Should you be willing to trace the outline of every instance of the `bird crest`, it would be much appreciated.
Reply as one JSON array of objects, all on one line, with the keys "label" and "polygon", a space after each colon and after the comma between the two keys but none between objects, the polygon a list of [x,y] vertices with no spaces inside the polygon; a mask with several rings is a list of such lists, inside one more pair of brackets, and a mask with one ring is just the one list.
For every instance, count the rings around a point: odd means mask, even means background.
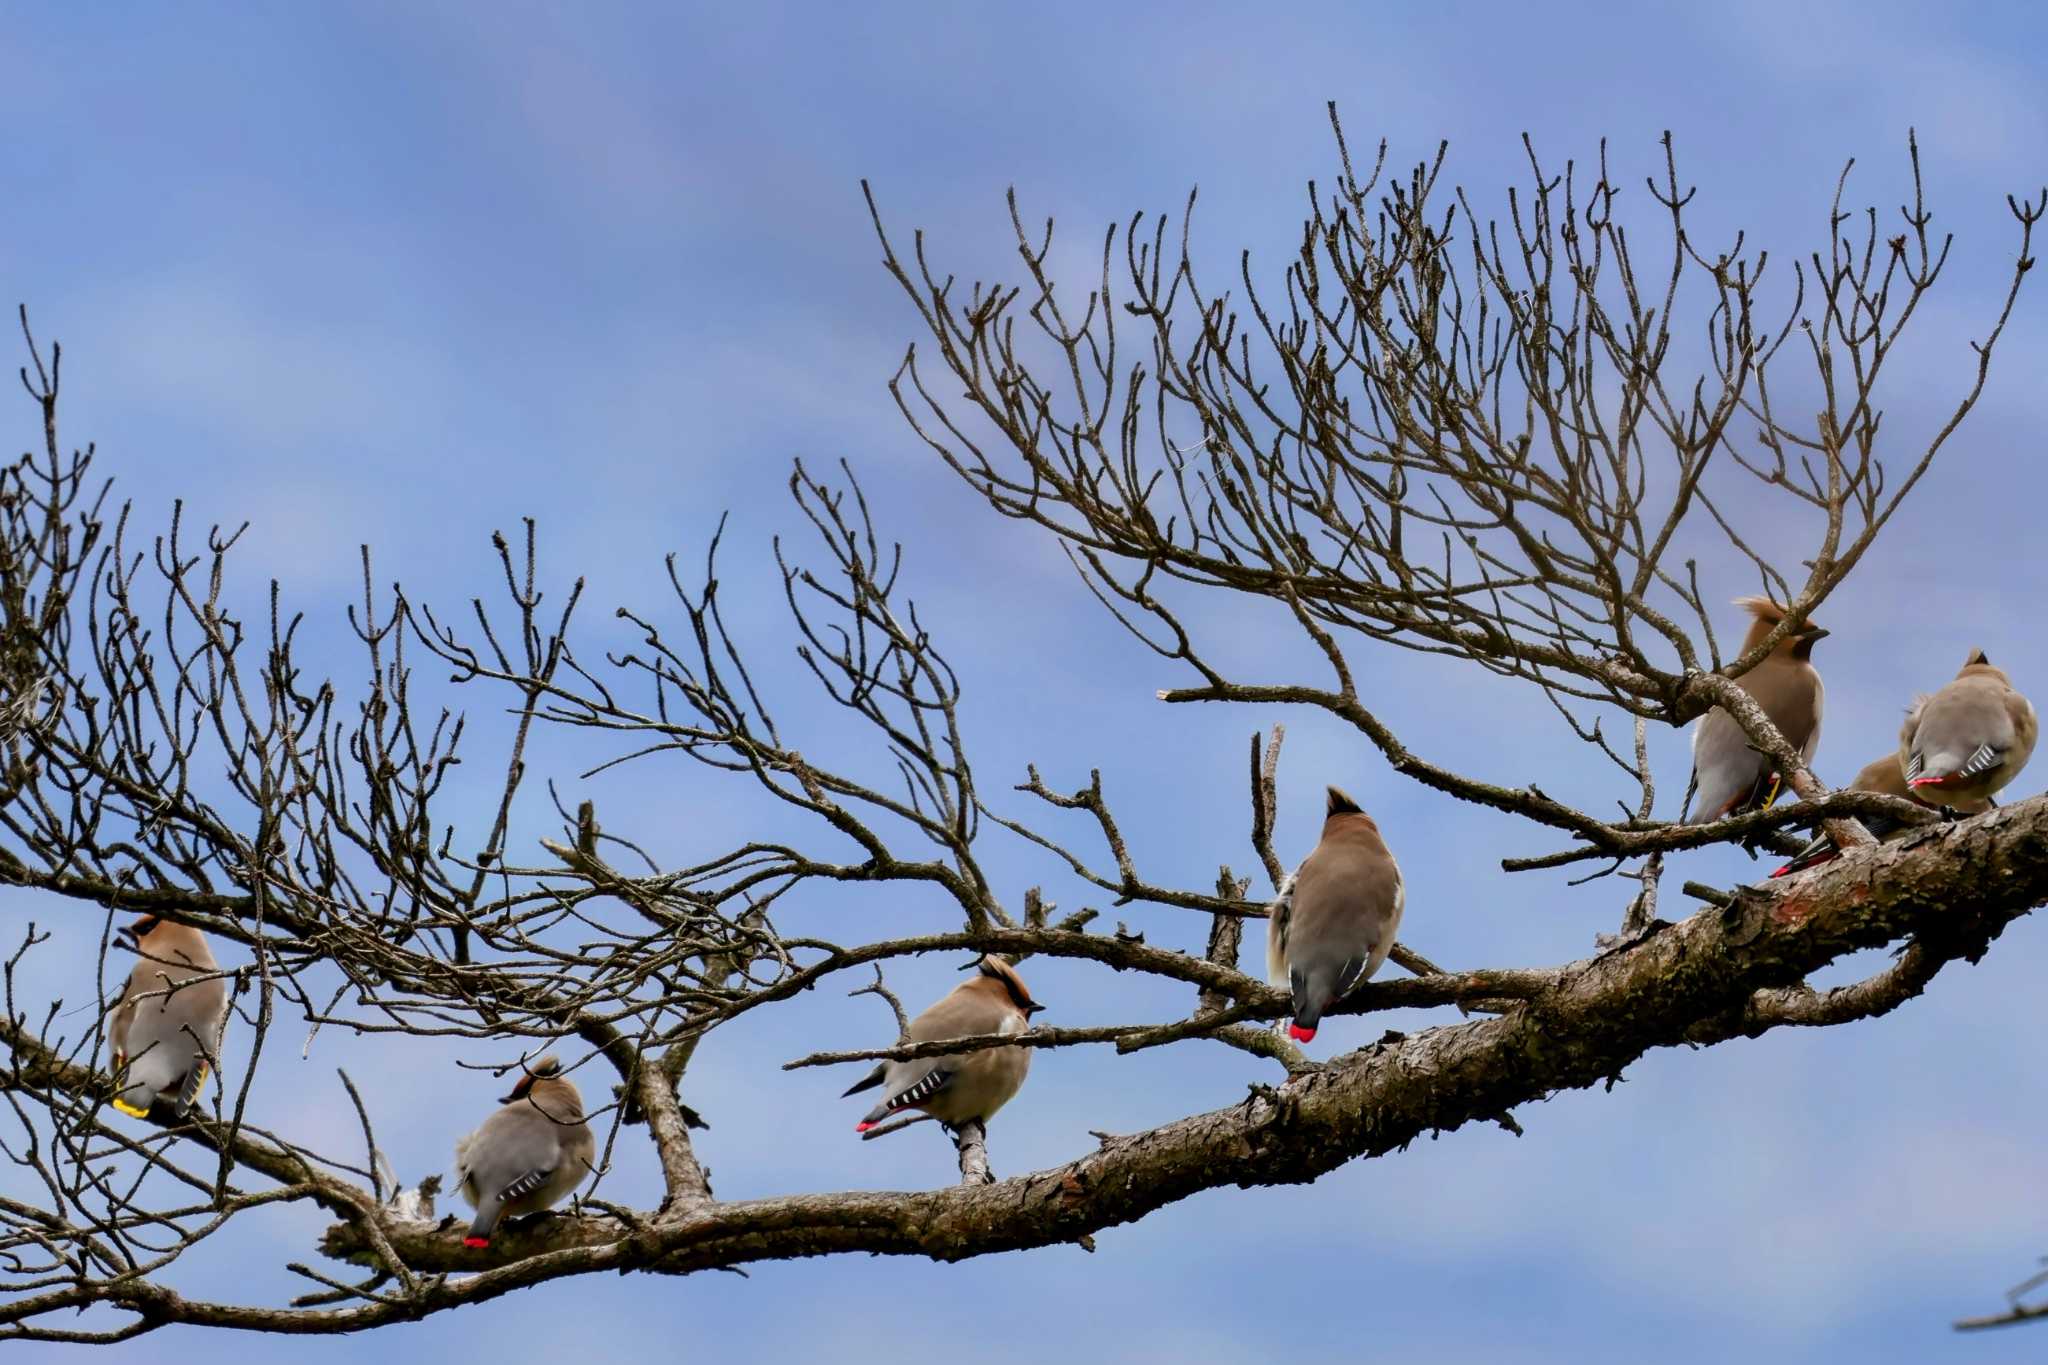
[{"label": "bird crest", "polygon": [[1022,978],[1008,962],[992,954],[984,954],[974,966],[978,967],[982,977],[995,980],[1005,988],[1016,1007],[1028,1017],[1045,1007],[1034,1001]]},{"label": "bird crest", "polygon": [[511,1104],[527,1097],[537,1079],[554,1079],[562,1074],[561,1062],[552,1054],[546,1054],[529,1064],[523,1064],[524,1072],[509,1094],[501,1099],[502,1104]]}]

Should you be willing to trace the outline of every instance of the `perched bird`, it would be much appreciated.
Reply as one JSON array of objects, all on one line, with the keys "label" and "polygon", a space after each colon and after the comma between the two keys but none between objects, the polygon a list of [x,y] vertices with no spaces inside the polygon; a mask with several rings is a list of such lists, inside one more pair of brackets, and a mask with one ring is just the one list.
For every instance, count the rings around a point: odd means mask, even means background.
[{"label": "perched bird", "polygon": [[191,927],[147,915],[122,928],[140,957],[109,1020],[108,1029],[117,1088],[111,1103],[124,1114],[146,1119],[158,1094],[169,1096],[175,1116],[184,1119],[197,1099],[218,1056],[228,1011],[228,989],[203,934]]},{"label": "perched bird", "polygon": [[1320,842],[1286,882],[1268,917],[1268,980],[1291,991],[1294,1015],[1288,1033],[1299,1042],[1313,1040],[1322,1015],[1353,987],[1377,972],[1394,945],[1405,903],[1405,884],[1375,822],[1346,794],[1334,786],[1327,789],[1326,817]]},{"label": "perched bird", "polygon": [[[892,1114],[908,1109],[920,1109],[950,1129],[971,1121],[986,1122],[1020,1090],[1030,1066],[1030,1049],[1003,1045],[956,1055],[881,1062],[865,1077],[843,1093],[846,1097],[881,1085],[884,1097],[855,1125],[858,1132],[867,1131]],[[1014,968],[1002,959],[985,954],[976,964],[978,974],[958,986],[911,1021],[905,1041],[914,1043],[985,1034],[1017,1034],[1029,1028],[1029,1017],[1041,1009]]]},{"label": "perched bird", "polygon": [[[1753,748],[1747,734],[1725,709],[1716,707],[1700,719],[1693,738],[1695,798],[1680,823],[1701,824],[1750,810],[1768,808],[1778,796],[1784,778],[1770,759]],[[1734,682],[1753,698],[1805,764],[1810,761],[1819,739],[1824,697],[1821,679],[1810,660],[1812,646],[1830,633],[1809,621],[1780,641],[1770,654]],[[1740,651],[1745,653],[1761,642],[1784,617],[1783,607],[1765,597],[1747,597],[1735,601],[1754,615]]]},{"label": "perched bird", "polygon": [[[1865,766],[1851,783],[1850,790],[1884,794],[1927,804],[1906,784],[1897,753],[1889,752]],[[1840,853],[1831,837],[1821,834],[1784,865],[1770,875],[1775,879],[1831,860]],[[1913,827],[1888,816],[1860,816],[1859,820],[1868,832],[1882,842],[1901,837]],[[1976,814],[1989,807],[1988,798],[1979,798],[1959,804],[1956,809],[1967,814]]]},{"label": "perched bird", "polygon": [[1930,697],[1919,698],[1908,712],[1900,736],[1899,761],[1907,784],[1922,801],[1960,811],[1966,802],[1986,802],[2015,778],[2031,756],[2039,730],[2034,706],[2012,686],[2005,672],[1991,664],[1982,649],[1972,650],[1955,679]]},{"label": "perched bird", "polygon": [[547,1054],[531,1064],[493,1114],[473,1133],[459,1140],[455,1148],[456,1169],[463,1197],[477,1212],[463,1243],[472,1248],[487,1247],[500,1219],[547,1210],[573,1191],[591,1169],[595,1146],[577,1086],[563,1075],[557,1058]]}]

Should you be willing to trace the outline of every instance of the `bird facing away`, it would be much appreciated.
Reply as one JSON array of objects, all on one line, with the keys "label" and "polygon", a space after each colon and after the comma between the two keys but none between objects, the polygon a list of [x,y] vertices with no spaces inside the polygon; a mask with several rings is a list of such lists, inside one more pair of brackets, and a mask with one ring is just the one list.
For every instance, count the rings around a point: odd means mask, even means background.
[{"label": "bird facing away", "polygon": [[454,1153],[462,1197],[477,1211],[463,1243],[470,1247],[487,1247],[500,1219],[547,1210],[571,1193],[590,1171],[595,1147],[577,1086],[563,1075],[557,1058],[547,1054],[531,1064],[493,1114],[473,1133],[459,1140]]},{"label": "bird facing away", "polygon": [[159,1094],[169,1097],[174,1115],[182,1120],[196,1101],[217,1058],[228,1011],[228,990],[203,934],[190,927],[146,915],[124,928],[140,957],[110,1018],[108,1029],[117,1088],[111,1103],[122,1113],[145,1119]]},{"label": "bird facing away", "polygon": [[[1696,727],[1693,746],[1695,795],[1682,824],[1701,824],[1750,810],[1768,808],[1778,796],[1784,777],[1769,758],[1757,751],[1733,716],[1718,706],[1703,716]],[[1809,763],[1819,741],[1824,696],[1821,678],[1810,661],[1812,646],[1830,633],[1809,621],[1785,637],[1763,660],[1734,682],[1753,698],[1804,763]],[[1759,644],[1784,617],[1784,608],[1766,597],[1749,597],[1735,600],[1754,616],[1741,647],[1744,654]]]},{"label": "bird facing away", "polygon": [[2016,777],[2031,756],[2039,730],[2034,706],[2012,686],[2005,672],[1991,664],[1982,649],[1972,650],[1955,679],[1931,696],[1918,699],[1908,713],[1900,734],[1899,760],[1906,782],[1923,802],[1961,811],[1968,802],[1987,801]]},{"label": "bird facing away", "polygon": [[[1850,790],[1884,794],[1927,804],[1907,786],[1896,752],[1888,752],[1864,767],[1850,785]],[[1831,837],[1822,833],[1790,860],[1771,874],[1774,879],[1821,864],[1838,857],[1839,851]],[[1867,831],[1883,843],[1902,837],[1913,827],[1890,816],[1858,816]],[[1979,813],[1989,807],[1988,797],[1961,803],[1956,809],[1967,814]]]},{"label": "bird facing away", "polygon": [[1375,822],[1346,794],[1334,786],[1327,789],[1325,822],[1319,843],[1287,881],[1268,916],[1268,980],[1291,991],[1293,1015],[1288,1034],[1299,1042],[1313,1040],[1322,1015],[1358,983],[1373,976],[1395,944],[1405,902],[1405,884]]},{"label": "bird facing away", "polygon": [[[951,1129],[973,1120],[985,1123],[1021,1089],[1030,1065],[1030,1049],[1002,1045],[957,1055],[882,1061],[868,1075],[844,1092],[845,1097],[881,1085],[883,1097],[855,1127],[863,1133],[889,1116],[907,1109],[920,1109]],[[999,958],[985,954],[975,965],[977,972],[911,1021],[905,1041],[914,1043],[977,1035],[1023,1033],[1029,1026],[1029,1017],[1042,1009],[1012,966]]]}]

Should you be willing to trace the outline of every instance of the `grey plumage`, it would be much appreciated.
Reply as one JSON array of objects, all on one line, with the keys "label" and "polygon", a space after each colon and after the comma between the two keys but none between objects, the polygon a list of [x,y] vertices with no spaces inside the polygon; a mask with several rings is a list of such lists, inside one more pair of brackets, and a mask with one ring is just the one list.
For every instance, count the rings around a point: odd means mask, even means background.
[{"label": "grey plumage", "polygon": [[[1715,707],[1699,720],[1694,734],[1694,797],[1680,823],[1701,824],[1752,809],[1769,807],[1776,799],[1783,780],[1772,761],[1756,750],[1738,722],[1724,708]],[[1786,636],[1763,660],[1734,682],[1752,697],[1805,764],[1810,762],[1820,736],[1825,689],[1810,657],[1813,644],[1830,633],[1810,621]],[[1784,608],[1764,597],[1739,598],[1736,602],[1754,616],[1741,648],[1744,654],[1759,644],[1784,617]]]},{"label": "grey plumage", "polygon": [[[1848,789],[1894,796],[1923,805],[1927,804],[1906,784],[1897,752],[1888,752],[1861,769]],[[1829,861],[1840,853],[1831,837],[1823,833],[1818,836],[1789,861],[1771,874],[1774,879]],[[1884,842],[1903,836],[1912,826],[1886,816],[1862,816],[1858,819],[1872,836]],[[1965,813],[1974,814],[1988,808],[1988,800],[1965,801],[1956,808]]]},{"label": "grey plumage", "polygon": [[549,1209],[572,1192],[590,1171],[596,1148],[577,1087],[562,1074],[558,1060],[546,1055],[530,1065],[498,1109],[476,1131],[458,1141],[455,1152],[458,1181],[463,1198],[477,1211],[464,1243],[473,1247],[487,1246],[501,1219]]},{"label": "grey plumage", "polygon": [[217,1058],[228,1011],[227,985],[201,931],[146,915],[122,931],[133,940],[139,959],[109,1019],[108,1029],[117,1088],[112,1101],[116,1108],[134,1117],[147,1117],[158,1095],[168,1095],[172,1114],[183,1119],[197,1100]]},{"label": "grey plumage", "polygon": [[1928,803],[1960,810],[1964,802],[1987,801],[2014,779],[2029,760],[2039,732],[2034,707],[1980,649],[1972,651],[1954,680],[1930,697],[1919,698],[1910,709],[1900,732],[1899,763],[1914,796]]},{"label": "grey plumage", "polygon": [[1405,904],[1405,885],[1396,862],[1371,817],[1338,788],[1329,787],[1326,794],[1326,817],[1320,842],[1282,888],[1268,918],[1268,966],[1271,983],[1290,990],[1294,1015],[1288,1032],[1299,1041],[1313,1040],[1323,1014],[1349,991],[1379,970],[1395,942]]},{"label": "grey plumage", "polygon": [[[955,1055],[882,1062],[843,1094],[849,1096],[880,1085],[885,1096],[855,1126],[862,1133],[892,1114],[916,1108],[952,1127],[971,1121],[986,1122],[1018,1092],[1029,1070],[1030,1049],[1003,1045]],[[976,963],[977,972],[911,1021],[905,1041],[913,1043],[979,1035],[1020,1033],[1029,1027],[1029,1017],[1044,1007],[1036,1003],[1016,970],[1000,958],[985,956]]]}]

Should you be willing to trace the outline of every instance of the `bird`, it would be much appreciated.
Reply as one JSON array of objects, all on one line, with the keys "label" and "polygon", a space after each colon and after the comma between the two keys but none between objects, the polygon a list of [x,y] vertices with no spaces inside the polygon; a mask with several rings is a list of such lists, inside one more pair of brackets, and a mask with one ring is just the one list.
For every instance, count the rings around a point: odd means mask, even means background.
[{"label": "bird", "polygon": [[1394,946],[1405,904],[1405,882],[1374,820],[1347,794],[1333,785],[1326,790],[1326,817],[1319,843],[1283,885],[1268,917],[1268,966],[1270,983],[1290,991],[1293,1015],[1287,1032],[1298,1042],[1312,1041],[1322,1016],[1356,984],[1373,976]]},{"label": "bird", "polygon": [[2039,730],[2035,709],[1980,648],[1972,650],[1954,679],[1931,696],[1917,699],[1908,712],[1900,733],[1899,761],[1905,779],[1915,796],[1927,803],[1960,812],[1969,802],[1987,802],[2018,775],[2032,754]]},{"label": "bird", "polygon": [[116,1085],[111,1102],[123,1114],[146,1119],[158,1095],[169,1096],[173,1115],[183,1120],[197,1099],[217,1059],[228,1012],[228,988],[202,932],[147,913],[121,930],[140,957],[107,1023]]},{"label": "bird", "polygon": [[[1888,752],[1864,767],[1850,784],[1849,790],[1884,794],[1926,804],[1906,783],[1897,752]],[[1832,860],[1840,853],[1832,838],[1823,833],[1813,840],[1789,861],[1771,874],[1772,878],[1782,877]],[[1912,826],[1889,815],[1857,816],[1867,831],[1882,842],[1905,836]],[[1957,810],[1973,815],[1989,808],[1988,797],[1964,802]]]},{"label": "bird", "polygon": [[[1770,758],[1753,748],[1746,732],[1726,710],[1717,706],[1700,719],[1694,735],[1694,797],[1681,824],[1702,824],[1753,809],[1767,809],[1779,796],[1784,777]],[[1821,677],[1810,661],[1813,644],[1831,633],[1810,621],[1786,636],[1764,659],[1734,682],[1756,701],[1804,764],[1810,762],[1820,737],[1824,692]],[[1766,597],[1745,597],[1735,601],[1754,617],[1742,643],[1743,654],[1759,644],[1784,617],[1784,608]]]},{"label": "bird", "polygon": [[549,1053],[531,1063],[495,1112],[474,1132],[459,1140],[455,1147],[456,1169],[463,1198],[477,1211],[463,1242],[470,1248],[487,1248],[501,1219],[547,1210],[573,1191],[591,1169],[595,1146],[577,1086],[563,1074],[559,1060]]},{"label": "bird", "polygon": [[[985,1123],[1019,1092],[1030,1067],[1030,1049],[1001,1045],[955,1055],[884,1061],[842,1094],[844,1098],[880,1085],[884,1096],[855,1126],[863,1134],[891,1115],[909,1109],[921,1110],[952,1131],[969,1122]],[[985,1034],[1016,1034],[1027,1030],[1031,1016],[1042,1010],[1015,969],[1000,957],[985,955],[969,965],[978,971],[912,1020],[904,1041],[914,1043]]]}]

